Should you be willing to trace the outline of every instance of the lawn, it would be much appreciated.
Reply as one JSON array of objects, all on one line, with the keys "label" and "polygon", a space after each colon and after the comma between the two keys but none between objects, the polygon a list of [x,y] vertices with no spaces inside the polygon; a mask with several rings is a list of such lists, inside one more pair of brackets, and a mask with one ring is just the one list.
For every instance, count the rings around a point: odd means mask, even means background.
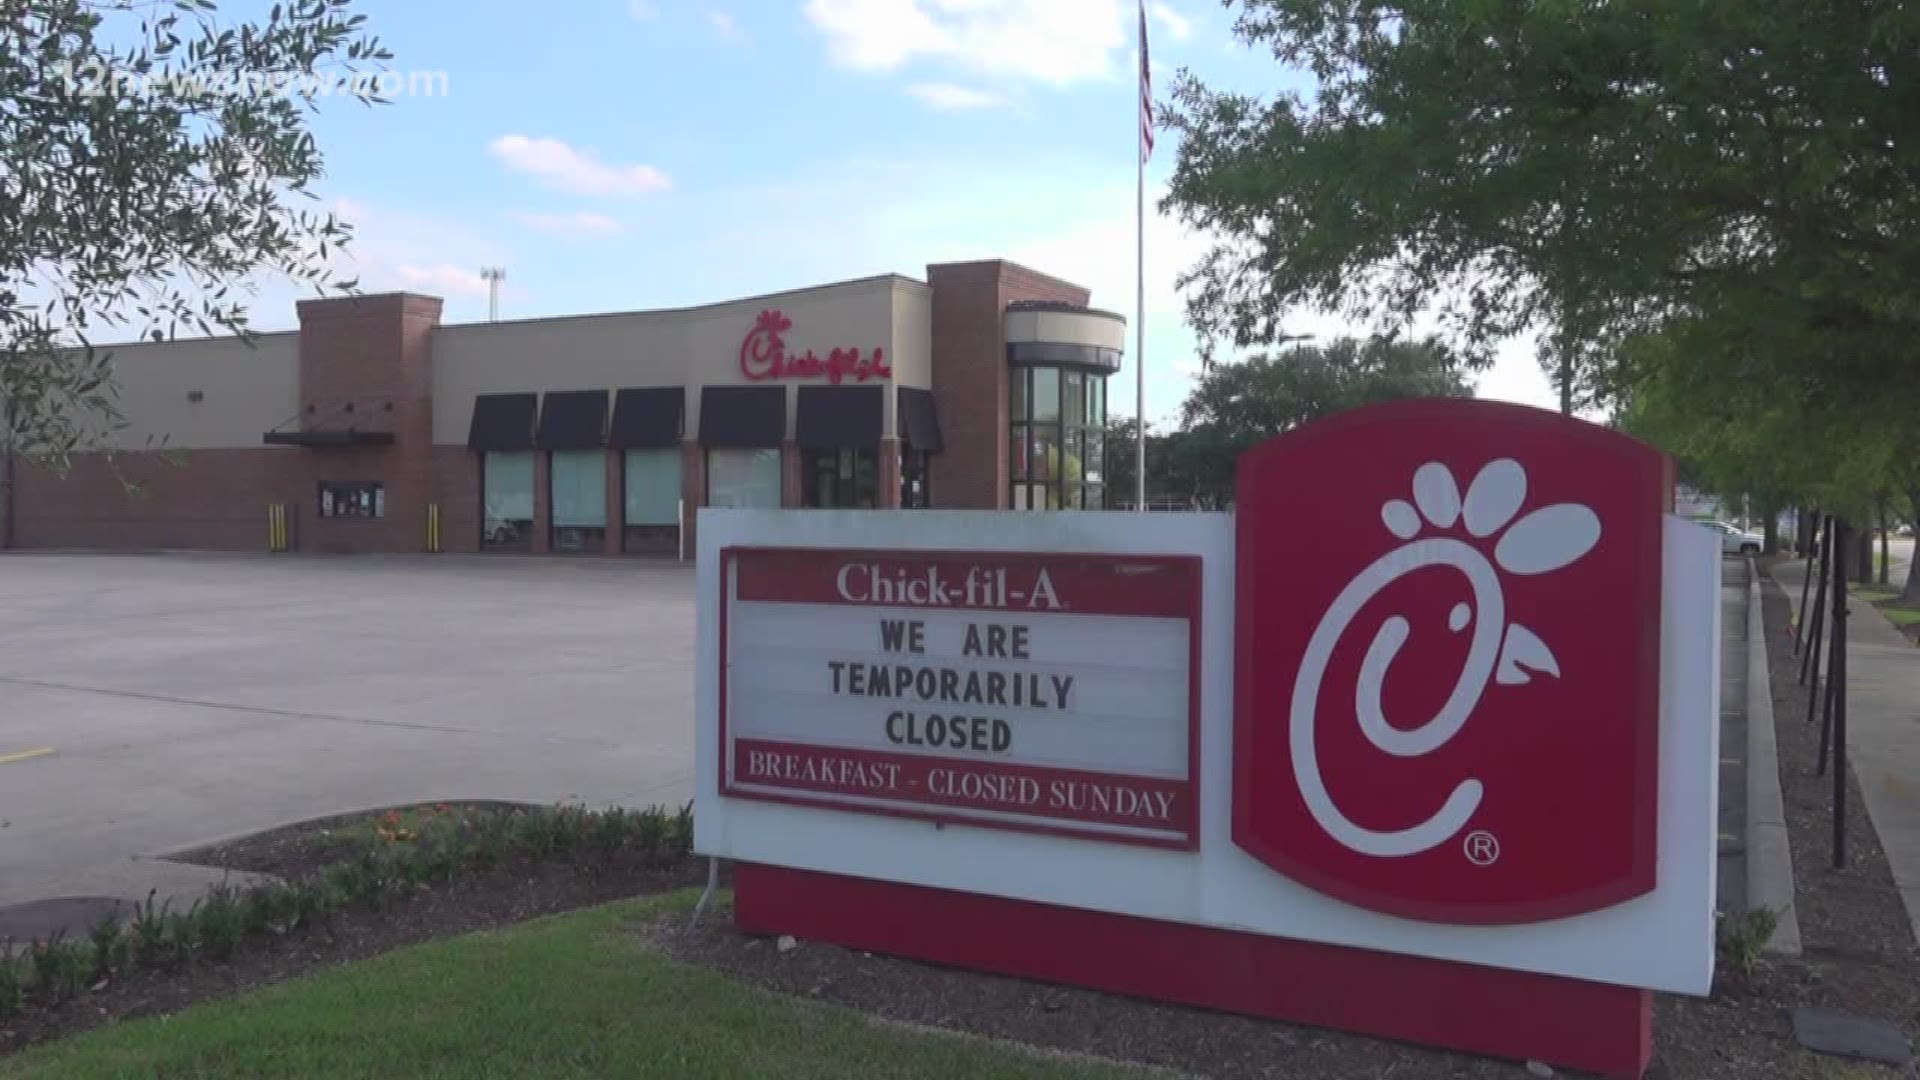
[{"label": "lawn", "polygon": [[1878,608],[1884,616],[1896,626],[1906,626],[1920,622],[1920,609],[1883,606]]},{"label": "lawn", "polygon": [[850,1010],[776,996],[658,956],[630,928],[659,912],[688,910],[693,898],[685,893],[657,899],[626,901],[510,928],[428,943],[184,1012],[107,1027],[0,1061],[0,1077],[368,1077],[821,1077],[1140,1077],[1142,1071],[1039,1054],[975,1039],[884,1026]]}]

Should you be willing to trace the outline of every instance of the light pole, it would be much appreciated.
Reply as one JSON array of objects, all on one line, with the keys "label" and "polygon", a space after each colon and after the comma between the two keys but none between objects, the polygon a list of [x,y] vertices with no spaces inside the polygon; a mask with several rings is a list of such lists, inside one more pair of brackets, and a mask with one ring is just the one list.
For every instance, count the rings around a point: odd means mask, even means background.
[{"label": "light pole", "polygon": [[500,287],[505,277],[505,269],[500,267],[485,267],[480,270],[480,276],[488,282],[489,304],[489,321],[498,321],[498,304]]}]

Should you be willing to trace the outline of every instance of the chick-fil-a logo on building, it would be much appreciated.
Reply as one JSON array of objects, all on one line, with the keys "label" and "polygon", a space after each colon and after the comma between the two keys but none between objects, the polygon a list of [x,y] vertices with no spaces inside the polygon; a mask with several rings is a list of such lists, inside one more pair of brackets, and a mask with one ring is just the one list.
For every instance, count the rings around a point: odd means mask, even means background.
[{"label": "chick-fil-a logo on building", "polygon": [[1516,924],[1574,915],[1624,902],[1655,887],[1661,529],[1671,489],[1666,459],[1638,441],[1581,421],[1498,403],[1439,400],[1380,405],[1307,426],[1244,456],[1238,478],[1238,548],[1263,555],[1239,560],[1233,836],[1237,845],[1290,878],[1347,903],[1406,918],[1461,924]]},{"label": "chick-fil-a logo on building", "polygon": [[792,320],[776,308],[761,312],[740,346],[739,363],[743,376],[752,381],[825,377],[835,385],[849,378],[859,382],[889,378],[893,374],[881,348],[876,347],[864,353],[858,347],[836,347],[823,359],[811,349],[800,355],[788,355],[783,335],[793,327]]}]

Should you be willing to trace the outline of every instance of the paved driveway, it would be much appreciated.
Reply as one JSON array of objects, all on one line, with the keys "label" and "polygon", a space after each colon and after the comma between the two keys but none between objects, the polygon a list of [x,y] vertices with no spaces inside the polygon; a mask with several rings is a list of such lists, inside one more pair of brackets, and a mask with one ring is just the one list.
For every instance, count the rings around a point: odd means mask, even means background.
[{"label": "paved driveway", "polygon": [[691,567],[630,561],[579,562],[462,556],[329,558],[192,555],[135,556],[17,554],[0,556],[0,905],[55,895],[144,895],[149,879],[172,869],[138,861],[142,856],[295,819],[406,800],[471,797],[637,804],[683,802],[691,793],[694,593]]}]

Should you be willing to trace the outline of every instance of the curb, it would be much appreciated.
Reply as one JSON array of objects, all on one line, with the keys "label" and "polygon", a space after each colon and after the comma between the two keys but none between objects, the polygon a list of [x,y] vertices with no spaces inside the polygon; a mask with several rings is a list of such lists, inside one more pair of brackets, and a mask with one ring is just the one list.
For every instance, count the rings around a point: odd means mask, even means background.
[{"label": "curb", "polygon": [[[266,826],[247,829],[134,857],[135,859],[182,863],[181,857],[206,848],[223,846],[286,828],[340,818],[352,818],[377,815],[389,810],[441,803],[500,807],[504,808],[545,806],[550,804],[538,804],[509,799],[469,797],[465,798],[420,799],[369,807],[363,805],[325,813],[283,820]],[[183,863],[190,866],[205,864]]]},{"label": "curb", "polygon": [[1758,564],[1749,556],[1747,589],[1746,748],[1746,896],[1749,909],[1767,908],[1776,914],[1776,925],[1765,951],[1788,956],[1800,956],[1802,945],[1798,921],[1792,855],[1779,780],[1778,756]]}]

